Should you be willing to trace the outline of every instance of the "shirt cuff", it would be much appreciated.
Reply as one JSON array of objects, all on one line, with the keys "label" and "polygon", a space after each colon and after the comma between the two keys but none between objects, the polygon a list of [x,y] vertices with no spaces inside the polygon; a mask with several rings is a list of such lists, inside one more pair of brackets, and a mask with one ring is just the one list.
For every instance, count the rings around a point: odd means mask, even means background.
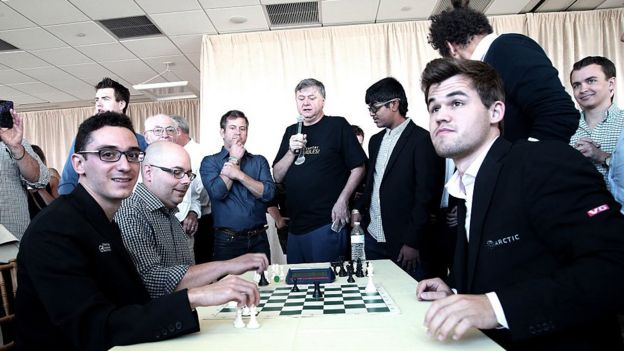
[{"label": "shirt cuff", "polygon": [[489,292],[491,293],[486,293],[486,297],[487,297],[495,313],[497,321],[501,327],[505,329],[509,329],[509,327],[501,304],[495,292]]}]

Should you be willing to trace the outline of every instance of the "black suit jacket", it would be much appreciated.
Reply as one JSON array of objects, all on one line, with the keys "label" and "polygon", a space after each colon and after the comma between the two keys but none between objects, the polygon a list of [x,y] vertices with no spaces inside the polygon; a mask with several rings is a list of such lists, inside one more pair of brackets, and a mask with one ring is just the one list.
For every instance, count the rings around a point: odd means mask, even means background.
[{"label": "black suit jacket", "polygon": [[500,137],[492,146],[478,172],[473,197],[467,258],[463,258],[461,243],[456,250],[454,274],[459,293],[481,294],[496,291],[511,330],[491,330],[485,332],[507,349],[528,350],[611,350],[623,348],[615,313],[622,308],[621,297],[624,287],[624,218],[619,212],[620,207],[606,189],[601,177],[590,162],[567,145],[557,142],[519,142],[513,145]]},{"label": "black suit jacket", "polygon": [[101,208],[82,186],[78,185],[70,195],[62,196],[47,207],[32,222],[22,239],[18,256],[18,286],[16,302],[17,348],[23,350],[107,350],[113,346],[161,340],[200,330],[196,313],[191,311],[186,289],[152,301],[145,289],[132,261],[125,249],[117,225],[109,221]]},{"label": "black suit jacket", "polygon": [[574,105],[570,96],[563,87],[557,71],[541,47],[534,41],[528,37],[518,34],[502,34],[491,45],[483,61],[494,67],[504,82],[506,111],[503,125],[504,136],[507,140],[514,141],[531,137],[541,140],[559,140],[569,144],[570,138],[577,130],[580,116]]},{"label": "black suit jacket", "polygon": [[[444,179],[444,160],[437,156],[428,132],[411,121],[409,121],[396,144],[387,163],[380,188],[381,217],[388,248],[389,259],[396,260],[402,246],[406,245],[419,250],[426,235],[431,229],[431,216],[437,212],[440,202]],[[369,142],[369,164],[367,168],[366,188],[361,200],[357,206],[362,214],[362,227],[367,228],[370,221],[370,206],[374,181],[377,158],[382,140],[386,131],[385,129],[372,137]]]}]

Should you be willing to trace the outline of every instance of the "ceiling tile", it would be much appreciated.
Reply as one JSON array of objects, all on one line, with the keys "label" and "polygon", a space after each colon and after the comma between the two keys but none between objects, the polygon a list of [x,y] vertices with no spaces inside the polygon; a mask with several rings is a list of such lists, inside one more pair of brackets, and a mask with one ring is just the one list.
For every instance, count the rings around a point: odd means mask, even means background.
[{"label": "ceiling tile", "polygon": [[[259,5],[261,1],[257,0],[199,0],[202,7],[206,9],[216,8],[235,7],[244,6]],[[295,2],[297,1],[292,1]]]},{"label": "ceiling tile", "polygon": [[18,70],[22,73],[28,76],[32,77],[41,82],[49,84],[53,82],[76,79],[67,72],[63,70],[56,67],[51,66],[49,67],[44,67],[28,69],[24,69]]},{"label": "ceiling tile", "polygon": [[201,53],[189,53],[191,54],[187,54],[187,58],[193,63],[196,68],[200,68],[201,64]]},{"label": "ceiling tile", "polygon": [[93,99],[95,93],[94,89],[91,85],[87,84],[81,80],[73,77],[69,77],[59,81],[55,81],[45,82],[50,85],[64,92],[72,95],[77,97],[82,100],[89,100]]},{"label": "ceiling tile", "polygon": [[72,46],[86,45],[93,44],[111,43],[116,41],[116,39],[96,23],[92,21],[86,21],[88,22],[83,22],[43,27]]},{"label": "ceiling tile", "polygon": [[489,16],[496,15],[508,14],[513,13],[519,13],[527,4],[531,0],[517,0],[513,1],[503,0],[495,0],[490,3],[486,10],[485,14]]},{"label": "ceiling tile", "polygon": [[151,14],[182,11],[187,11],[201,9],[200,5],[198,4],[197,0],[177,0],[173,1],[169,0],[135,0],[136,3],[147,13]]},{"label": "ceiling tile", "polygon": [[377,13],[377,9],[379,5],[379,0],[338,0],[334,1],[326,1],[321,3],[321,22],[325,25],[342,24],[371,22],[375,20]]},{"label": "ceiling tile", "polygon": [[72,101],[78,100],[74,96],[70,95],[43,83],[35,82],[37,83],[33,83],[15,84],[10,86],[17,90],[24,92],[28,92],[28,94],[45,101],[53,102]]},{"label": "ceiling tile", "polygon": [[108,0],[104,1],[84,0],[68,0],[72,3],[92,19],[96,20],[127,17],[145,15],[144,11],[132,0]]},{"label": "ceiling tile", "polygon": [[[89,64],[84,64],[61,66],[62,69],[76,77],[94,86],[105,77],[111,78],[115,80],[119,80],[119,78],[107,69],[99,64],[95,63]],[[92,87],[92,93],[96,92]]]},{"label": "ceiling tile", "polygon": [[175,55],[179,55],[181,53],[174,44],[167,37],[161,36],[153,37],[137,39],[130,39],[121,41],[122,44],[140,58]]},{"label": "ceiling tile", "polygon": [[11,8],[7,6],[3,1],[0,5],[0,30],[14,29],[18,29],[37,26],[35,24]]},{"label": "ceiling tile", "polygon": [[157,14],[149,16],[152,20],[165,34],[170,35],[199,34],[217,34],[216,30],[203,10],[196,11],[176,12],[169,13]]},{"label": "ceiling tile", "polygon": [[[258,30],[268,30],[268,24],[262,6],[258,5],[256,6],[252,6],[229,8],[207,9],[206,11],[215,27],[219,33],[227,33],[242,32]],[[243,23],[234,23],[229,20],[233,17],[240,17],[247,20]]]},{"label": "ceiling tile", "polygon": [[574,0],[547,0],[540,4],[538,8],[535,12],[539,13],[544,12],[550,12],[563,11],[568,7],[576,1]]},{"label": "ceiling tile", "polygon": [[0,39],[4,40],[17,47],[23,50],[33,50],[40,49],[55,48],[67,46],[67,44],[63,42],[50,33],[39,27],[1,31],[0,34]]},{"label": "ceiling tile", "polygon": [[[424,0],[380,0],[377,16],[377,22],[386,22],[400,20],[426,19],[430,16],[436,5],[436,1]],[[325,4],[323,4],[323,8],[325,11]]]},{"label": "ceiling tile", "polygon": [[89,20],[86,16],[74,6],[65,0],[47,0],[43,1],[39,0],[21,0],[17,1],[12,1],[5,3],[40,26],[55,24],[68,23]]},{"label": "ceiling tile", "polygon": [[156,71],[159,72],[163,72],[166,68],[165,62],[170,62],[174,64],[170,66],[170,70],[177,74],[178,72],[191,70],[199,72],[191,62],[183,55],[177,55],[173,56],[166,56],[149,58],[142,60],[146,63]]},{"label": "ceiling tile", "polygon": [[86,63],[94,62],[92,60],[83,54],[73,48],[69,47],[62,48],[49,49],[41,50],[35,50],[30,52],[47,62],[57,66],[65,64],[66,65]]},{"label": "ceiling tile", "polygon": [[34,82],[35,80],[34,79],[15,70],[1,70],[0,73],[0,82],[2,82],[2,84],[14,84],[19,83]]},{"label": "ceiling tile", "polygon": [[49,64],[33,55],[29,53],[22,51],[16,52],[0,52],[0,63],[6,66],[10,67],[14,69],[31,68],[49,66]]},{"label": "ceiling tile", "polygon": [[41,103],[45,103],[46,101],[37,98],[26,94],[20,93],[19,94],[11,95],[11,99],[15,102],[13,103],[17,106],[17,110],[19,113],[19,106],[21,105],[30,104]]},{"label": "ceiling tile", "polygon": [[203,35],[199,34],[191,35],[170,36],[170,38],[174,43],[182,52],[186,54],[191,53],[197,53],[201,52],[201,47],[202,39]]},{"label": "ceiling tile", "polygon": [[55,89],[55,90],[36,94],[32,94],[36,97],[52,103],[59,102],[65,102],[74,101],[78,100],[77,97],[68,94]]},{"label": "ceiling tile", "polygon": [[105,67],[118,76],[133,84],[139,84],[159,74],[142,61],[137,59],[134,60],[112,61],[102,63]]},{"label": "ceiling tile", "polygon": [[605,0],[601,5],[596,8],[600,9],[613,8],[618,8],[623,6],[622,1],[623,0]]},{"label": "ceiling tile", "polygon": [[110,43],[106,44],[101,44],[81,46],[77,46],[76,49],[83,53],[87,56],[94,60],[99,62],[106,61],[114,61],[130,59],[136,59],[137,57],[122,45],[118,43]]}]

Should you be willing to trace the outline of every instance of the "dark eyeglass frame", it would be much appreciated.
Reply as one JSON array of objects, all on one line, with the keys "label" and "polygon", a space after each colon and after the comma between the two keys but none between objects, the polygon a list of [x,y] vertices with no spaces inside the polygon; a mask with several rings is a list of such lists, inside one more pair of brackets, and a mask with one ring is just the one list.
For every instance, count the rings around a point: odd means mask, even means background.
[{"label": "dark eyeglass frame", "polygon": [[[127,161],[131,163],[139,163],[143,161],[145,156],[145,152],[138,150],[133,150],[123,151],[112,149],[102,149],[98,150],[88,151],[86,150],[77,152],[77,154],[98,154],[99,159],[104,162],[114,163],[120,160],[122,155],[126,156]],[[131,153],[137,153],[137,158],[135,159],[130,156]],[[110,158],[104,156],[104,153],[112,153]]]},{"label": "dark eyeglass frame", "polygon": [[389,104],[395,101],[400,101],[400,98],[394,98],[384,102],[380,102],[368,105],[368,111],[373,114],[378,112],[380,108],[384,106],[388,107]]},{"label": "dark eyeglass frame", "polygon": [[178,132],[177,128],[171,126],[163,128],[164,127],[158,127],[150,130],[146,130],[146,132],[151,132],[155,135],[158,136],[162,136],[164,132],[165,133],[168,135],[174,135],[178,133]]},{"label": "dark eyeglass frame", "polygon": [[150,166],[155,167],[161,169],[161,170],[171,174],[177,179],[183,179],[185,175],[188,176],[189,180],[192,181],[196,178],[196,174],[195,174],[191,171],[186,171],[186,172],[180,169],[163,167],[158,165],[150,164]]}]

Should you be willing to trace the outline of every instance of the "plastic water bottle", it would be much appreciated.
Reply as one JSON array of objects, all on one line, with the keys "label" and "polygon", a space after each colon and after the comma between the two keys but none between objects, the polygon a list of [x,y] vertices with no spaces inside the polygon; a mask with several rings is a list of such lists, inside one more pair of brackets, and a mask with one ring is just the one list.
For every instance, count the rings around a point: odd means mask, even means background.
[{"label": "plastic water bottle", "polygon": [[362,262],[366,259],[365,254],[365,247],[364,232],[360,225],[360,222],[356,222],[351,232],[351,258],[355,263],[359,258]]}]

